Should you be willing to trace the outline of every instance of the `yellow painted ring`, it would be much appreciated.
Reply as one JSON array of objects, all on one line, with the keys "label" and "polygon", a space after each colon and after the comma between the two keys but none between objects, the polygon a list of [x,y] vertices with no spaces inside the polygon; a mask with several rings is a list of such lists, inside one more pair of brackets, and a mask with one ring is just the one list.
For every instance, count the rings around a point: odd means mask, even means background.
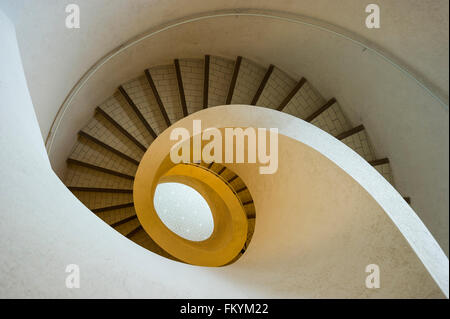
[{"label": "yellow painted ring", "polygon": [[[166,158],[159,169],[151,168],[149,157],[144,156],[137,171],[133,188],[133,194],[135,209],[140,222],[145,230],[156,243],[170,254],[180,260],[190,264],[204,266],[221,266],[227,264],[237,256],[243,247],[247,237],[248,223],[244,209],[241,202],[234,193],[222,179],[214,174],[198,166],[182,164],[177,165],[169,163],[170,159]],[[208,239],[198,242],[185,239],[176,234],[166,227],[159,217],[154,207],[153,200],[154,194],[157,184],[167,182],[178,182],[189,186],[195,189],[203,196],[210,206],[214,221],[214,229],[212,234]]]}]

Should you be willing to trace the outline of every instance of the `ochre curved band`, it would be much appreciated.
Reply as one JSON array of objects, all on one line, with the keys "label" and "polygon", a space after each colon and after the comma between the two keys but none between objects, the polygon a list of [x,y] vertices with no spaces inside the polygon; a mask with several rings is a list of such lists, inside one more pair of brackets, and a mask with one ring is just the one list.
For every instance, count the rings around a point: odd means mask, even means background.
[{"label": "ochre curved band", "polygon": [[[170,254],[180,260],[190,264],[204,266],[221,266],[227,264],[237,256],[243,247],[247,237],[248,223],[245,211],[239,199],[222,179],[205,169],[194,165],[178,164],[169,163],[170,159],[166,158],[159,169],[150,166],[149,157],[144,157],[137,172],[133,188],[133,193],[135,208],[140,222],[145,230],[155,242]],[[212,235],[204,241],[191,241],[179,236],[166,227],[159,217],[154,207],[153,198],[157,183],[175,182],[187,185],[198,191],[205,199],[210,206],[214,222],[214,229]]]}]

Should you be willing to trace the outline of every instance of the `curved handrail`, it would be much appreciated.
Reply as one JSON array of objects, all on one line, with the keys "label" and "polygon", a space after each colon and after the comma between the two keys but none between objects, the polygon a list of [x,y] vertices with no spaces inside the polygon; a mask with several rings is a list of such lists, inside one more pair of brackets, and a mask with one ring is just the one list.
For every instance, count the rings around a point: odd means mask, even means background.
[{"label": "curved handrail", "polygon": [[[329,219],[338,220],[342,214],[352,214],[361,218],[361,213],[365,214],[364,220],[370,220],[379,216],[387,216],[383,223],[395,240],[384,246],[377,245],[365,246],[365,241],[360,242],[348,241],[345,236],[339,237],[341,248],[354,246],[378,255],[382,246],[387,255],[391,250],[387,249],[391,244],[406,251],[401,250],[404,260],[415,263],[417,271],[427,271],[447,298],[449,277],[447,257],[432,235],[417,215],[393,186],[373,167],[362,157],[342,142],[311,124],[288,114],[267,108],[244,105],[224,105],[205,109],[190,115],[173,124],[173,128],[182,127],[193,133],[193,119],[201,119],[205,127],[214,127],[222,131],[227,127],[253,127],[278,128],[279,146],[284,145],[279,154],[285,154],[289,150],[289,157],[311,159],[327,168],[322,170],[327,179],[335,179],[339,170],[349,179],[340,178],[340,182],[348,185],[326,195],[327,201],[320,201],[322,206],[326,204],[329,209],[318,208],[311,210],[307,209],[300,215],[291,213],[301,204],[310,205],[318,198],[303,193],[305,202],[299,201],[296,196],[300,181],[303,191],[308,190],[309,183],[318,172],[316,165],[311,168],[311,164],[308,160],[296,162],[280,160],[281,173],[274,174],[272,179],[260,177],[267,175],[251,174],[251,170],[237,165],[233,166],[237,174],[247,178],[246,183],[251,188],[259,185],[258,191],[251,196],[261,204],[259,210],[260,229],[270,230],[274,223],[292,223],[305,228],[305,222],[313,227],[317,227],[317,217],[311,214],[323,213],[322,220],[329,223]],[[170,139],[170,130],[166,130],[159,135],[144,155],[143,160],[147,160],[149,167],[158,167],[168,158],[164,149],[170,150],[176,142]],[[310,248],[304,241],[310,241],[311,229],[307,227],[304,232],[294,232],[289,242],[291,246],[304,245]],[[346,196],[355,196],[368,209],[363,212],[357,206],[347,205],[345,199],[339,196],[342,192]],[[317,240],[323,244],[324,236],[331,229],[325,228],[322,233],[316,233]],[[303,166],[294,178],[290,166],[299,167],[301,162]],[[374,241],[385,240],[374,233],[366,233]],[[285,189],[281,192],[270,192],[273,187],[277,188],[282,185]],[[337,215],[334,210],[339,201],[342,213]],[[283,206],[276,206],[277,200],[283,200]],[[287,195],[294,199],[290,202],[284,201]],[[347,227],[350,227],[351,218],[346,218]],[[331,189],[328,185],[325,181],[322,186]],[[290,174],[290,178],[286,180],[286,174]],[[153,178],[154,172],[147,178]],[[271,213],[277,208],[277,214]],[[303,223],[298,223],[300,217]],[[299,241],[293,243],[294,238]],[[258,240],[264,241],[261,236]]]}]

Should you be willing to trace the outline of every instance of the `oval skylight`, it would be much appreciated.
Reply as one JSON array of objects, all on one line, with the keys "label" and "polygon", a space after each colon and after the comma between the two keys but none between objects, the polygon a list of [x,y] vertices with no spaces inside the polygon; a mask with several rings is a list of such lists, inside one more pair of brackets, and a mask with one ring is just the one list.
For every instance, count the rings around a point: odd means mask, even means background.
[{"label": "oval skylight", "polygon": [[166,227],[168,227],[171,231],[184,238],[193,241],[203,241],[210,237],[214,229],[214,222],[210,208],[204,197],[194,189],[186,185],[178,183],[164,183],[157,185],[154,197],[154,207],[159,217]]}]

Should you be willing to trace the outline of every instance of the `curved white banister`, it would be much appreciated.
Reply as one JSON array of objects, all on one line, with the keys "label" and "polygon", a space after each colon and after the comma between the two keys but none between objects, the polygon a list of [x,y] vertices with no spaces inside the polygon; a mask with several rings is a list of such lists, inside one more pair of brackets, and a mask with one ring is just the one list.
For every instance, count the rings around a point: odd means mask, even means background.
[{"label": "curved white banister", "polygon": [[[172,128],[184,127],[192,131],[192,119],[202,119],[202,129],[210,127],[222,128],[229,127],[251,127],[278,128],[279,134],[301,143],[291,147],[289,158],[280,148],[279,165],[289,171],[291,175],[301,176],[300,164],[293,155],[297,153],[292,150],[304,144],[318,152],[330,160],[363,187],[383,210],[406,240],[444,294],[448,298],[449,280],[449,267],[448,259],[436,241],[420,219],[402,197],[385,178],[362,157],[340,141],[311,124],[290,115],[270,109],[260,107],[236,105],[227,105],[206,109],[191,115],[174,124],[171,128],[162,133],[150,147],[143,159],[150,157],[154,166],[158,167],[162,148],[169,149],[174,142],[167,139]],[[260,224],[264,222],[268,214],[282,214],[284,209],[275,207],[271,212],[263,212],[266,204],[262,205],[261,198],[276,202],[277,194],[282,193],[288,190],[296,189],[296,184],[285,181],[280,182],[283,188],[278,190],[276,182],[272,181],[268,189],[260,189],[268,175],[258,175],[255,170],[251,171],[253,175],[249,174],[249,167],[236,164],[231,167],[244,180],[252,194],[259,217],[257,221],[255,235],[260,231]],[[260,243],[263,238],[255,236],[252,242],[252,249]],[[337,193],[341,186],[337,179],[334,186]],[[316,199],[327,201],[328,193]],[[390,246],[403,245],[399,243],[384,243],[383,245]],[[377,234],[366,234],[375,240]],[[359,199],[348,198],[349,204]],[[376,218],[369,214],[365,218]],[[332,210],[327,213],[332,217]],[[280,201],[278,205],[287,204]],[[275,180],[282,177],[274,177]],[[247,257],[248,251],[243,258]],[[406,248],[395,248],[402,250]],[[295,204],[291,207],[296,208]]]}]

